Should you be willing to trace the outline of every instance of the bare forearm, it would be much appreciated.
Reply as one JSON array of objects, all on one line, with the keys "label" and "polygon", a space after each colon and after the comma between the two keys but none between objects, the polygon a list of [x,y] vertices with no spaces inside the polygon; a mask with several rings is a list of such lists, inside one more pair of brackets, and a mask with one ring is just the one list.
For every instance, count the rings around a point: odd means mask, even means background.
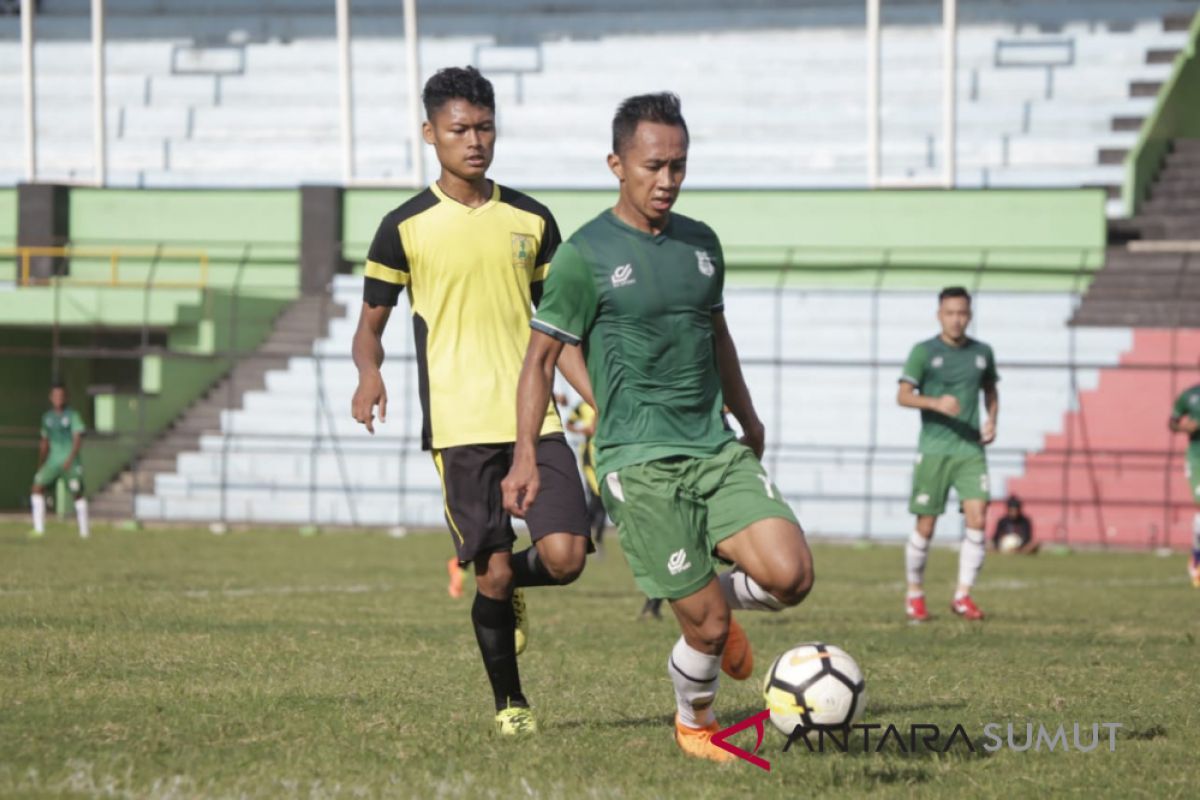
[{"label": "bare forearm", "polygon": [[898,393],[897,400],[898,404],[903,407],[924,410],[933,411],[937,410],[936,405],[938,398],[930,396],[920,395],[911,390],[907,391],[902,390]]},{"label": "bare forearm", "polygon": [[73,464],[81,448],[82,442],[82,436],[77,434],[73,438],[73,445],[66,461],[69,464]]},{"label": "bare forearm", "polygon": [[575,346],[564,346],[558,357],[557,364],[558,369],[572,387],[593,409],[597,408],[581,347]]},{"label": "bare forearm", "polygon": [[44,464],[48,455],[48,445],[46,439],[41,439],[39,444],[38,465],[39,470]]},{"label": "bare forearm", "polygon": [[989,390],[985,390],[985,405],[989,419],[993,425],[998,424],[999,402],[998,389],[993,388]]},{"label": "bare forearm", "polygon": [[547,358],[544,353],[536,353],[531,349],[527,354],[518,383],[517,410],[517,448],[532,451],[536,445],[549,402],[555,363],[553,357]]},{"label": "bare forearm", "polygon": [[761,425],[742,372],[735,345],[730,336],[719,336],[717,340],[716,354],[722,389],[725,403],[738,421],[745,430]]},{"label": "bare forearm", "polygon": [[353,341],[352,354],[353,361],[360,373],[367,371],[378,371],[381,367],[384,360],[384,350],[380,338],[368,330],[360,328],[356,333]]}]

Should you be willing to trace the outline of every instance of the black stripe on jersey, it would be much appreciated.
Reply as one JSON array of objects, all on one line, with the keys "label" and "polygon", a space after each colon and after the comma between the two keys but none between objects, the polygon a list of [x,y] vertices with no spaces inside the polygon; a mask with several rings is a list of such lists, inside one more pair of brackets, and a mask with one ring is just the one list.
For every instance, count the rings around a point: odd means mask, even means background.
[{"label": "black stripe on jersey", "polygon": [[431,423],[429,378],[427,348],[428,332],[428,325],[420,315],[413,313],[414,344],[416,355],[418,378],[418,390],[423,419],[421,434],[422,449],[427,451],[432,449],[432,428]]},{"label": "black stripe on jersey", "polygon": [[561,235],[555,219],[547,207],[525,194],[513,189],[500,185],[500,202],[506,203],[521,210],[541,217],[545,224],[538,251],[536,256],[535,267],[539,267],[550,262],[561,241]]},{"label": "black stripe on jersey", "polygon": [[[399,231],[401,223],[437,205],[440,201],[434,192],[427,188],[387,214],[382,220],[368,251],[367,260],[388,268],[406,273],[409,271],[409,262]],[[364,280],[364,301],[370,306],[396,306],[403,286],[369,277]]]}]

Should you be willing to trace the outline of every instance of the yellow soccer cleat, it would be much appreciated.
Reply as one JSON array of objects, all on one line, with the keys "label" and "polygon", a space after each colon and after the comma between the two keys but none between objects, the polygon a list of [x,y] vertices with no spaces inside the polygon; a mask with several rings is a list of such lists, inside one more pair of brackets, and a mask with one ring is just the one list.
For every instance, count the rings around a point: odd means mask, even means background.
[{"label": "yellow soccer cleat", "polygon": [[736,756],[714,745],[711,740],[713,735],[719,732],[720,728],[715,720],[702,728],[693,728],[682,724],[676,715],[675,724],[675,740],[680,749],[687,755],[691,757],[706,759],[720,763],[725,763],[736,760]]},{"label": "yellow soccer cleat", "polygon": [[747,636],[741,626],[731,616],[728,635],[722,657],[721,668],[729,677],[740,681],[745,680],[751,676],[753,669],[753,651]]},{"label": "yellow soccer cleat", "polygon": [[503,736],[515,736],[530,735],[537,732],[537,725],[530,709],[522,707],[509,707],[498,712],[495,718],[496,732]]},{"label": "yellow soccer cleat", "polygon": [[519,588],[513,590],[512,602],[516,624],[515,637],[515,651],[517,655],[522,654],[526,648],[528,639],[528,625],[527,610],[523,590]]}]

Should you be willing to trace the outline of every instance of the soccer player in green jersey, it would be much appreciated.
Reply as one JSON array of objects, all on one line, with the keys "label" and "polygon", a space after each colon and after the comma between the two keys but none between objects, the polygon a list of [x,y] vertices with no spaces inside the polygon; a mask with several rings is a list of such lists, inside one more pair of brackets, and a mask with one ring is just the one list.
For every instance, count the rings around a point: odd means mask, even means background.
[{"label": "soccer player in green jersey", "polygon": [[[948,287],[939,294],[938,317],[942,333],[913,347],[901,374],[897,400],[901,406],[920,409],[922,423],[909,510],[917,516],[916,527],[906,546],[907,595],[906,611],[909,618],[919,622],[927,620],[923,582],[929,544],[939,515],[943,513],[950,488],[955,488],[966,518],[965,535],[960,547],[958,585],[951,605],[953,613],[977,621],[984,616],[969,595],[985,556],[985,514],[989,496],[988,472],[983,447],[994,442],[999,408],[998,377],[991,347],[965,335],[971,319],[971,297],[963,287]],[[980,428],[979,399],[982,390],[988,419]]]},{"label": "soccer player in green jersey", "polygon": [[1189,440],[1185,468],[1191,492],[1197,508],[1193,521],[1193,546],[1189,564],[1189,574],[1194,587],[1200,588],[1200,383],[1184,391],[1175,401],[1170,420],[1170,430],[1187,434]]},{"label": "soccer player in green jersey", "polygon": [[[669,599],[682,632],[667,661],[677,700],[675,740],[686,754],[722,762],[733,757],[710,741],[718,728],[712,709],[722,668],[734,679],[746,679],[752,671],[752,655],[744,633],[731,619],[730,609],[778,610],[801,602],[813,584],[812,557],[797,519],[760,463],[765,431],[752,403],[723,312],[724,261],[718,237],[708,226],[671,211],[685,176],[689,137],[676,95],[665,93],[628,98],[619,106],[613,122],[613,151],[607,162],[619,181],[619,202],[579,229],[554,255],[533,327],[517,393],[518,434],[512,467],[503,484],[505,507],[518,516],[533,513],[542,501],[535,453],[541,412],[550,394],[554,365],[565,346],[582,347],[597,404],[596,467],[606,508],[618,527],[621,545],[639,588],[650,597]],[[746,434],[741,442],[722,424],[722,405],[727,402]],[[718,575],[719,561],[737,565]]]},{"label": "soccer player in green jersey", "polygon": [[85,496],[84,475],[80,451],[85,428],[81,416],[67,405],[67,392],[64,385],[57,383],[50,390],[49,399],[52,408],[43,414],[40,429],[39,466],[33,480],[31,499],[33,526],[30,536],[39,537],[45,534],[45,489],[52,486],[61,478],[66,480],[68,490],[73,494],[80,538],[89,538],[88,506]]}]

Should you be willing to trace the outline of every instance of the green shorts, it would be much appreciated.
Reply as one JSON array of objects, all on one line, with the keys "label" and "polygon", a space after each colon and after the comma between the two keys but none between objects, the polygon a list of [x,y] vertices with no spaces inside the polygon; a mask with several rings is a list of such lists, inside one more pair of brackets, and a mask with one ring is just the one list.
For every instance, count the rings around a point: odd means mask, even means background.
[{"label": "green shorts", "polygon": [[675,457],[628,466],[605,475],[601,488],[604,504],[618,528],[621,545],[640,590],[652,598],[682,599],[700,590],[715,576],[716,545],[758,520],[779,517],[798,525],[798,520],[751,450],[733,441],[711,457]]},{"label": "green shorts", "polygon": [[982,453],[961,456],[919,454],[914,470],[912,490],[909,507],[910,512],[919,516],[938,516],[944,512],[947,498],[951,487],[955,489],[960,501],[979,500],[986,502],[990,499],[988,471],[986,461]]},{"label": "green shorts", "polygon": [[67,487],[71,494],[77,497],[82,496],[85,492],[83,467],[79,459],[74,460],[70,467],[64,470],[63,465],[66,459],[48,459],[36,473],[33,480],[34,485],[41,487],[49,487],[56,483],[60,478],[66,481]]},{"label": "green shorts", "polygon": [[1200,457],[1189,456],[1185,464],[1185,472],[1187,476],[1193,499],[1197,506],[1200,507]]}]

